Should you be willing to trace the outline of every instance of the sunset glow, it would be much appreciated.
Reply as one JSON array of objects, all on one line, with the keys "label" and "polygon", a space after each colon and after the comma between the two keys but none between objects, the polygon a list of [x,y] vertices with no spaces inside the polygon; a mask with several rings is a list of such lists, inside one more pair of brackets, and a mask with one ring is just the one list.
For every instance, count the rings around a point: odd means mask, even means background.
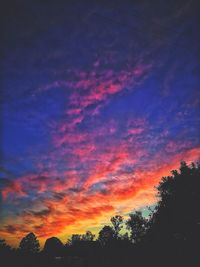
[{"label": "sunset glow", "polygon": [[5,53],[2,63],[3,76],[2,91],[2,150],[0,182],[0,236],[13,246],[17,246],[21,238],[29,232],[35,232],[42,245],[48,237],[58,236],[64,243],[71,234],[80,233],[90,230],[97,235],[101,227],[110,222],[110,217],[117,214],[126,216],[132,211],[154,205],[157,200],[155,187],[163,176],[169,175],[171,170],[179,167],[181,159],[190,163],[199,159],[200,151],[198,127],[199,123],[198,63],[197,54],[198,48],[192,40],[197,37],[194,28],[196,18],[189,16],[193,6],[183,1],[179,4],[170,4],[168,10],[162,6],[162,1],[157,4],[155,12],[149,1],[137,1],[127,4],[122,1],[97,1],[91,3],[84,1],[62,3],[55,8],[52,4],[25,3],[19,6],[14,17],[14,22],[7,18],[8,37],[5,46]]}]

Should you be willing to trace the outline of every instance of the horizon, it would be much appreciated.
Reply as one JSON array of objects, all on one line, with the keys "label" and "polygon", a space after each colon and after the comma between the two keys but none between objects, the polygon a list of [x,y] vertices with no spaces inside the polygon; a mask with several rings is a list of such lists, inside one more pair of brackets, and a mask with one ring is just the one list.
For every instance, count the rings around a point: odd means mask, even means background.
[{"label": "horizon", "polygon": [[71,234],[82,234],[89,230],[97,236],[102,226],[110,223],[110,217],[119,214],[126,218],[129,213],[139,210],[147,217],[146,207],[156,205],[157,199],[155,187],[163,176],[169,176],[172,169],[178,169],[182,159],[188,163],[199,161],[200,156],[199,121],[200,110],[199,103],[198,52],[199,48],[198,23],[198,14],[195,1],[170,1],[163,5],[163,1],[159,0],[152,3],[148,1],[139,2],[121,1],[76,1],[40,3],[36,1],[19,0],[10,7],[5,5],[2,16],[4,22],[3,55],[1,59],[2,73],[1,123],[2,127],[1,139],[0,206],[0,237],[5,239],[7,243],[15,247],[27,233],[32,232],[37,236],[42,246],[47,238],[55,236],[65,243]]}]

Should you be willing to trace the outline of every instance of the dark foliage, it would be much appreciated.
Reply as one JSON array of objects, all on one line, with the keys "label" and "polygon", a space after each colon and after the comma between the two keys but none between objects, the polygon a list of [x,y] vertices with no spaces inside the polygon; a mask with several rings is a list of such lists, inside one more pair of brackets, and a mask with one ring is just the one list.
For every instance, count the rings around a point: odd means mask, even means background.
[{"label": "dark foliage", "polygon": [[148,220],[143,217],[141,212],[139,211],[137,211],[133,214],[128,215],[130,216],[126,223],[128,228],[131,232],[131,241],[135,243],[140,242],[146,233]]},{"label": "dark foliage", "polygon": [[102,246],[108,245],[113,240],[115,236],[115,233],[112,227],[108,226],[104,226],[99,233],[99,235],[98,239]]},{"label": "dark foliage", "polygon": [[93,235],[91,231],[87,231],[86,234],[82,235],[82,240],[85,241],[93,241],[95,237],[94,233]]},{"label": "dark foliage", "polygon": [[94,241],[94,236],[89,230],[83,235],[73,235],[64,247],[62,243],[58,238],[54,237],[47,239],[43,251],[39,252],[39,243],[35,235],[32,232],[22,239],[18,250],[14,250],[10,247],[6,245],[5,240],[0,240],[0,252],[1,266],[37,267],[52,267],[56,266],[65,267],[84,267],[137,266],[200,266],[198,241],[200,236],[200,165],[196,164],[189,166],[184,162],[182,162],[179,171],[173,170],[171,176],[163,177],[157,188],[158,192],[158,204],[148,220],[142,216],[142,213],[138,211],[130,215],[125,224],[130,233],[120,234],[124,220],[119,214],[111,218],[112,226],[105,226],[99,231],[98,239]]},{"label": "dark foliage", "polygon": [[19,248],[22,251],[20,252],[29,253],[38,253],[40,249],[40,245],[39,242],[34,234],[35,233],[30,233],[23,238],[22,239],[20,243]]},{"label": "dark foliage", "polygon": [[56,257],[57,256],[62,256],[63,254],[64,245],[63,244],[57,237],[50,237],[52,238],[48,238],[45,243],[44,246],[43,252],[48,256]]},{"label": "dark foliage", "polygon": [[123,225],[123,217],[119,215],[117,215],[111,218],[111,223],[113,224],[114,234],[115,238],[119,238],[119,233],[123,226],[122,223]]},{"label": "dark foliage", "polygon": [[181,162],[180,171],[173,170],[171,176],[163,177],[157,188],[159,200],[158,204],[149,222],[149,229],[148,233],[145,237],[146,241],[152,242],[153,246],[161,257],[167,252],[169,256],[165,259],[168,263],[172,258],[177,260],[177,264],[183,263],[190,266],[196,266],[196,263],[192,265],[192,262],[199,261],[198,252],[198,244],[200,236],[200,165],[192,163],[189,167],[185,162]]}]

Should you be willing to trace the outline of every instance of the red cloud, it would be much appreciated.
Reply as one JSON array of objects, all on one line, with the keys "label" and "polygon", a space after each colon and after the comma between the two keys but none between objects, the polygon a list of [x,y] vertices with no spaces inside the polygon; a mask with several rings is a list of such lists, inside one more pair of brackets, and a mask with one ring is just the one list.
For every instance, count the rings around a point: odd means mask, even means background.
[{"label": "red cloud", "polygon": [[[29,231],[33,231],[42,239],[52,235],[56,235],[64,233],[71,234],[79,228],[84,229],[84,225],[88,225],[88,220],[92,223],[99,224],[103,217],[108,219],[120,209],[122,214],[144,205],[150,205],[155,203],[156,199],[156,191],[152,189],[159,183],[161,177],[169,175],[170,171],[178,167],[182,158],[188,162],[194,161],[199,158],[200,148],[196,148],[188,150],[176,155],[169,159],[170,163],[164,159],[161,154],[152,158],[147,165],[142,168],[139,166],[132,172],[121,172],[116,179],[101,179],[101,170],[104,177],[116,171],[126,159],[129,155],[121,148],[118,152],[118,157],[111,162],[104,168],[101,164],[96,167],[96,176],[89,176],[88,180],[82,190],[74,191],[66,191],[77,184],[76,172],[66,172],[67,176],[75,177],[73,181],[63,181],[56,179],[49,185],[49,180],[45,178],[39,178],[46,182],[48,190],[52,190],[59,193],[62,197],[44,197],[42,201],[39,201],[37,210],[31,210],[29,207],[29,211],[22,213],[20,219],[22,223],[13,224],[13,228],[5,227],[1,227],[1,235],[6,237],[10,235],[10,231],[15,231],[16,235],[20,237]],[[4,197],[14,192],[14,188],[19,189],[15,193],[20,195],[24,195],[25,177],[21,181],[20,186],[11,187],[5,190]],[[105,191],[93,192],[88,191],[89,187],[99,181],[104,187]],[[103,157],[110,160],[110,156],[105,154]],[[34,177],[31,182],[39,180]],[[38,209],[42,203],[42,208]],[[158,166],[156,162],[160,162]],[[158,159],[160,156],[160,161]]]},{"label": "red cloud", "polygon": [[10,181],[8,185],[2,189],[1,194],[2,192],[2,196],[4,200],[8,197],[9,194],[14,194],[19,196],[22,197],[26,196],[27,194],[23,189],[23,188],[22,184],[17,181]]},{"label": "red cloud", "polygon": [[[3,236],[14,230],[21,237],[24,231],[34,231],[42,238],[61,233],[71,234],[74,229],[87,225],[88,220],[99,225],[100,221],[106,220],[120,209],[122,214],[129,212],[134,208],[153,204],[156,200],[154,186],[158,184],[162,176],[169,174],[170,170],[178,167],[180,160],[196,160],[200,152],[200,148],[189,149],[190,145],[186,142],[181,145],[167,140],[168,130],[156,135],[150,133],[154,126],[149,126],[145,118],[133,118],[127,122],[123,133],[112,142],[111,138],[121,130],[119,125],[113,120],[108,122],[108,125],[98,125],[87,131],[79,129],[80,124],[84,121],[88,114],[94,116],[98,114],[98,110],[114,95],[126,89],[133,88],[147,73],[149,66],[140,65],[130,70],[118,72],[110,70],[100,73],[93,70],[89,72],[77,72],[75,81],[58,81],[43,90],[49,90],[54,87],[70,87],[72,92],[69,99],[68,107],[65,111],[63,121],[57,124],[53,124],[54,128],[52,135],[53,148],[51,153],[43,156],[44,161],[50,162],[48,171],[41,170],[45,167],[40,161],[41,171],[41,176],[31,175],[20,177],[3,187],[2,194],[4,201],[9,201],[9,196],[22,198],[34,191],[38,199],[24,212],[18,218],[23,222],[14,224],[13,228],[7,227],[2,229]],[[151,155],[151,148],[162,143],[164,148]],[[57,169],[57,161],[62,160],[67,163],[62,170]],[[166,152],[170,152],[167,160],[162,154]],[[95,63],[96,68],[100,63]],[[180,152],[177,156],[176,151]]]},{"label": "red cloud", "polygon": [[[98,73],[93,70],[87,73],[82,71],[78,72],[75,72],[75,77],[73,81],[58,81],[50,85],[46,86],[46,90],[55,87],[63,86],[67,86],[71,88],[72,92],[69,98],[69,106],[65,112],[66,118],[67,123],[61,123],[58,127],[57,132],[64,133],[74,130],[78,124],[80,124],[88,113],[93,116],[97,114],[100,106],[102,102],[106,102],[111,96],[116,94],[121,91],[130,88],[134,89],[134,86],[138,83],[138,79],[143,79],[144,75],[148,72],[151,66],[147,65],[138,65],[136,67],[126,71],[115,72],[111,70],[106,71]],[[52,138],[56,138],[56,143],[61,145],[68,140],[66,136],[57,136]],[[86,110],[89,106],[93,106],[93,109],[89,111]]]}]

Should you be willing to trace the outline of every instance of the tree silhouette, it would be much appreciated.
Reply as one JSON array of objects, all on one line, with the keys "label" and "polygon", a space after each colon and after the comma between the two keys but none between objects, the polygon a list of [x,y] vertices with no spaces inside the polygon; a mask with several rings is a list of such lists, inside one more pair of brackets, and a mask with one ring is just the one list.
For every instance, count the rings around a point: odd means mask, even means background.
[{"label": "tree silhouette", "polygon": [[111,221],[113,226],[114,232],[114,237],[117,238],[119,237],[119,233],[123,226],[122,227],[123,221],[123,217],[119,215],[117,215],[113,217],[112,216]]},{"label": "tree silhouette", "polygon": [[21,240],[19,248],[26,254],[20,253],[12,249],[6,245],[5,240],[0,239],[0,255],[1,261],[6,261],[8,267],[19,266],[41,267],[68,266],[85,266],[89,267],[98,266],[128,266],[134,262],[136,266],[197,266],[195,262],[199,257],[198,245],[200,234],[200,211],[199,207],[200,199],[200,165],[192,163],[189,167],[185,162],[182,162],[179,170],[173,170],[171,176],[163,177],[157,187],[158,193],[158,200],[157,205],[150,216],[149,220],[143,217],[140,211],[130,214],[129,218],[126,222],[127,229],[130,229],[130,239],[128,232],[121,236],[119,233],[122,228],[123,220],[122,216],[118,215],[111,218],[112,226],[105,225],[100,231],[98,236],[98,240],[94,241],[94,235],[89,231],[82,235],[78,234],[72,235],[65,247],[58,238],[54,237],[47,239],[45,243],[43,253],[36,254],[39,250],[39,242],[34,234],[30,233]]},{"label": "tree silhouette", "polygon": [[57,237],[50,237],[52,238],[48,238],[45,243],[43,251],[47,254],[54,256],[58,256],[62,254],[64,245],[63,244]]},{"label": "tree silhouette", "polygon": [[189,242],[190,239],[194,240],[198,236],[200,232],[199,226],[200,220],[200,211],[199,207],[200,199],[200,165],[193,163],[190,168],[185,162],[181,162],[180,171],[173,170],[171,176],[163,177],[158,187],[157,186],[159,201],[156,210],[152,217],[152,231],[159,232],[159,236],[163,238],[179,239]]},{"label": "tree silhouette", "polygon": [[105,245],[109,243],[113,240],[115,234],[113,228],[109,226],[105,226],[100,230],[98,239],[102,245]]},{"label": "tree silhouette", "polygon": [[94,233],[93,235],[91,231],[87,231],[83,236],[82,234],[81,240],[84,241],[93,241],[95,237]]},{"label": "tree silhouette", "polygon": [[139,211],[137,211],[133,214],[129,214],[129,218],[126,223],[127,227],[131,232],[131,240],[135,243],[140,242],[143,236],[144,238],[145,232],[146,234],[148,220],[143,217],[141,212]]},{"label": "tree silhouette", "polygon": [[69,238],[66,245],[67,245],[71,246],[76,244],[80,242],[81,240],[81,235],[79,234],[74,234],[70,237],[72,238]]},{"label": "tree silhouette", "polygon": [[0,239],[0,266],[10,267],[15,266],[16,266],[16,249],[11,248],[9,245],[7,245],[5,240],[4,239]]},{"label": "tree silhouette", "polygon": [[1,257],[3,254],[7,254],[11,251],[11,247],[8,245],[7,245],[5,240],[4,239],[0,239],[0,253]]},{"label": "tree silhouette", "polygon": [[200,200],[200,165],[192,163],[189,167],[185,162],[181,162],[181,165],[179,171],[173,170],[171,176],[163,177],[157,188],[159,200],[154,213],[152,214],[147,238],[152,245],[152,242],[160,257],[163,257],[164,251],[168,250],[169,259],[174,259],[174,265],[178,265],[181,262],[189,266],[195,266],[195,259],[198,259],[198,246],[196,245],[199,241],[200,233],[200,210],[199,206]]},{"label": "tree silhouette", "polygon": [[0,249],[7,248],[8,248],[10,247],[6,244],[5,239],[0,239]]},{"label": "tree silhouette", "polygon": [[40,248],[39,240],[38,242],[36,235],[35,237],[34,233],[30,233],[23,238],[22,239],[20,243],[19,247],[22,252],[29,253],[35,253],[39,252]]}]

